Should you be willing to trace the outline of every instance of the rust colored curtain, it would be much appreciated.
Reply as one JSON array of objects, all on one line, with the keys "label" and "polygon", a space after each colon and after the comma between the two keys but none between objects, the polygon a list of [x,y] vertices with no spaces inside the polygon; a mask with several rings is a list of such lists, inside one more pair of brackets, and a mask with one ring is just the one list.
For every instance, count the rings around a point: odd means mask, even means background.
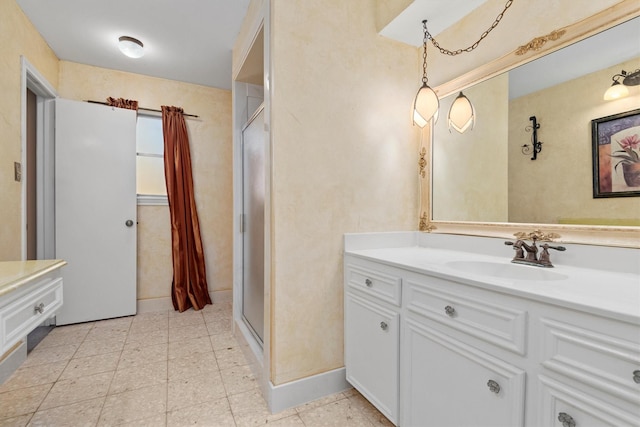
[{"label": "rust colored curtain", "polygon": [[192,307],[196,310],[200,310],[207,304],[211,304],[206,278],[206,268],[194,193],[188,134],[182,108],[162,106],[162,118],[164,142],[164,165],[171,224],[173,270],[172,299],[174,309],[182,312]]},{"label": "rust colored curtain", "polygon": [[134,100],[130,100],[122,98],[118,98],[108,97],[107,100],[107,104],[110,106],[121,108],[134,110],[138,111],[138,101]]}]

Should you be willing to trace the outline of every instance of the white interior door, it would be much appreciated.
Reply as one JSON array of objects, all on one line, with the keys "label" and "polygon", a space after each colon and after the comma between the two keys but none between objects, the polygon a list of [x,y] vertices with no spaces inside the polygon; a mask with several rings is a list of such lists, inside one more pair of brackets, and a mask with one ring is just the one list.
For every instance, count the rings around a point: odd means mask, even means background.
[{"label": "white interior door", "polygon": [[135,111],[82,102],[58,99],[56,103],[55,156],[55,210],[56,258],[69,262],[62,272],[64,282],[63,305],[56,318],[56,324],[61,325],[136,314],[136,115]]},{"label": "white interior door", "polygon": [[264,339],[264,245],[265,161],[264,109],[260,109],[254,116],[243,130],[243,205],[244,230],[243,239],[243,272],[242,311],[243,317],[261,344]]}]

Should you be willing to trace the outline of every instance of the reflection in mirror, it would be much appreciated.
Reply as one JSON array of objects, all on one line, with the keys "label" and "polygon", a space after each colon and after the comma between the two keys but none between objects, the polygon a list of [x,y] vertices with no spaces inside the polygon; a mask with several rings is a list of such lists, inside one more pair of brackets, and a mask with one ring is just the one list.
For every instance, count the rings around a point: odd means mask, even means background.
[{"label": "reflection in mirror", "polygon": [[[625,23],[464,90],[465,94],[475,106],[477,119],[474,129],[463,134],[449,131],[446,121],[442,119],[434,125],[432,148],[432,218],[436,221],[511,222],[547,224],[640,225],[640,197],[593,198],[591,120],[636,109],[640,103],[640,86],[630,86],[628,97],[612,101],[603,101],[603,94],[611,85],[613,75],[625,70],[629,72],[640,68],[640,17]],[[535,162],[522,152],[522,145],[531,143],[531,116],[536,116],[539,124],[538,139],[544,142]],[[458,92],[441,100],[441,110],[447,111]]]}]

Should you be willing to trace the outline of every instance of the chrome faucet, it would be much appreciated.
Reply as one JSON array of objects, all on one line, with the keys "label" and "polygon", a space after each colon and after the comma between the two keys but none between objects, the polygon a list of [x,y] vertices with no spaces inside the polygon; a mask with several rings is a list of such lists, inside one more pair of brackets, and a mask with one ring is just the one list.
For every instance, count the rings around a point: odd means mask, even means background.
[{"label": "chrome faucet", "polygon": [[524,240],[520,239],[514,242],[506,241],[505,245],[513,246],[515,253],[514,257],[511,262],[516,263],[549,268],[554,266],[553,265],[550,260],[549,249],[552,249],[565,252],[566,248],[562,246],[552,246],[546,243],[539,246],[543,250],[538,258],[538,253],[539,247],[536,245],[537,235],[531,236],[532,243],[528,244]]}]

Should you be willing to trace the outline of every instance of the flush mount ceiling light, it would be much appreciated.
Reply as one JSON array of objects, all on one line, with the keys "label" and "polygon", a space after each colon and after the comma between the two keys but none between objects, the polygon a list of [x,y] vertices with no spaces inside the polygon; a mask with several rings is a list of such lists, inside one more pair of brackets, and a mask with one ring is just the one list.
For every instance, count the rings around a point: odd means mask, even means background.
[{"label": "flush mount ceiling light", "polygon": [[144,53],[143,43],[137,39],[127,36],[120,36],[119,39],[119,48],[122,53],[127,56],[131,58],[138,58],[143,57]]},{"label": "flush mount ceiling light", "polygon": [[[635,86],[640,85],[640,69],[638,69],[628,74],[626,71],[622,70],[620,74],[616,74],[612,77],[613,83],[607,90],[604,95],[603,99],[608,101],[625,97],[629,95],[629,92],[626,86]],[[618,81],[622,78],[622,82]]]},{"label": "flush mount ceiling light", "polygon": [[[427,28],[427,20],[423,20],[423,69],[422,84],[418,92],[414,101],[413,118],[413,123],[422,128],[431,120],[436,121],[438,116],[439,104],[439,100],[434,90],[428,86],[427,71],[427,41],[431,40],[432,44],[443,54],[454,56],[463,53],[473,51],[490,32],[498,25],[507,9],[512,5],[513,0],[507,0],[504,8],[498,15],[490,27],[484,31],[478,40],[467,48],[453,51],[442,48],[429,32]],[[461,93],[452,104],[448,115],[449,125],[449,129],[453,128],[462,133],[471,127],[473,128],[475,121],[475,110],[469,99]]]}]

